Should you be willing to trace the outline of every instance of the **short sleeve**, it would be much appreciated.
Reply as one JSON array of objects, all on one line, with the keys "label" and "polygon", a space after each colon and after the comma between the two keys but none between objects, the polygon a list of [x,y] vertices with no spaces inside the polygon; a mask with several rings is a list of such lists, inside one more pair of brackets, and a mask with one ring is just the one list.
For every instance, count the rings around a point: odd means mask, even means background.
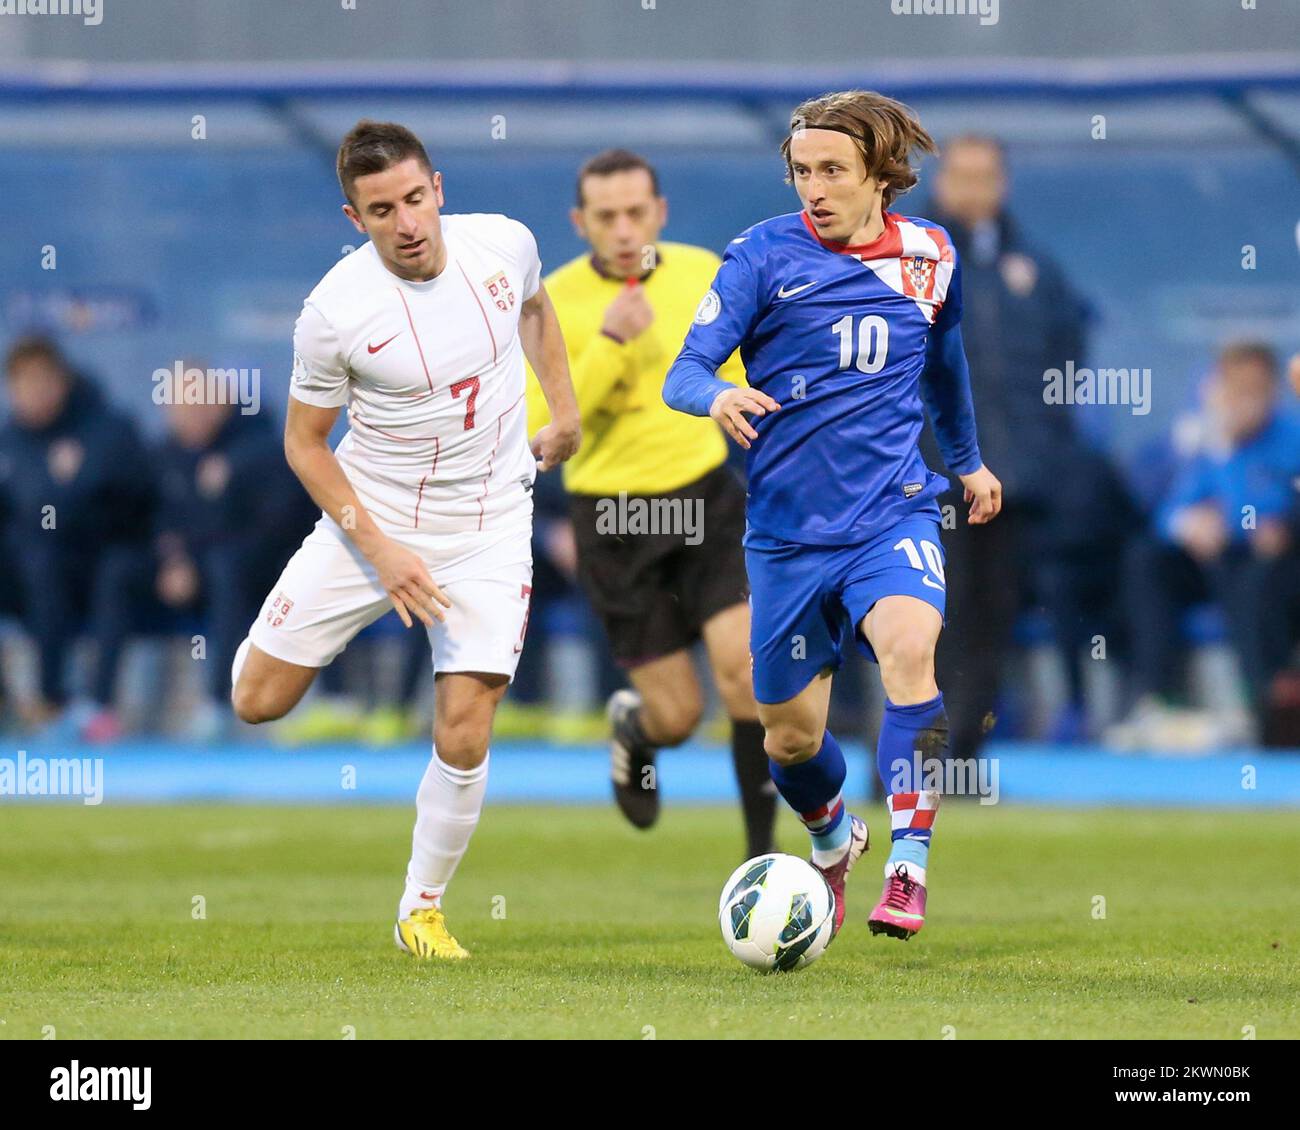
[{"label": "short sleeve", "polygon": [[290,393],[296,399],[314,406],[328,408],[342,407],[347,404],[349,396],[349,371],[342,357],[340,341],[334,328],[314,304],[308,300],[297,321],[294,334],[294,356]]},{"label": "short sleeve", "polygon": [[513,221],[518,235],[520,248],[519,255],[520,266],[523,276],[523,297],[525,301],[533,297],[540,287],[541,265],[537,244],[534,235],[527,226],[517,221]]}]

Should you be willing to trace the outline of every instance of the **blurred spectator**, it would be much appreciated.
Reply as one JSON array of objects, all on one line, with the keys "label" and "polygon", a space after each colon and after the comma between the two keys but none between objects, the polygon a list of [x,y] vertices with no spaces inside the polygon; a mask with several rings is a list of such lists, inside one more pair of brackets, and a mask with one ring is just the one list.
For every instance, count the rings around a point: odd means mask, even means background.
[{"label": "blurred spectator", "polygon": [[1190,605],[1212,599],[1219,602],[1244,681],[1251,726],[1206,736],[1204,740],[1248,740],[1256,735],[1270,679],[1283,667],[1296,640],[1292,621],[1300,561],[1296,551],[1300,520],[1295,483],[1300,475],[1300,417],[1282,407],[1278,360],[1269,345],[1248,342],[1230,345],[1221,352],[1206,391],[1207,426],[1200,447],[1185,462],[1155,514],[1154,530],[1131,543],[1125,559],[1124,590],[1132,633],[1133,689],[1139,699],[1129,719],[1107,735],[1112,745],[1133,746],[1176,744],[1165,733],[1180,722],[1169,703],[1179,697],[1183,653],[1181,617]]},{"label": "blurred spectator", "polygon": [[[1058,468],[1051,509],[1028,527],[1025,546],[1030,595],[1034,605],[1044,613],[1065,674],[1067,702],[1046,736],[1050,741],[1075,742],[1094,736],[1089,731],[1085,698],[1085,666],[1097,655],[1111,656],[1125,653],[1130,633],[1120,599],[1124,546],[1144,523],[1129,488],[1108,457],[1080,440],[1069,454],[1069,468]],[[1099,637],[1105,650],[1095,652]]]},{"label": "blurred spectator", "polygon": [[[993,138],[967,135],[946,143],[936,177],[930,218],[945,226],[954,241],[962,268],[963,330],[982,455],[1004,484],[1004,508],[997,521],[981,526],[967,525],[960,485],[938,498],[946,516],[944,536],[949,612],[936,657],[951,727],[950,754],[957,758],[974,757],[992,720],[1015,622],[1030,584],[1052,603],[1052,623],[1066,657],[1078,708],[1078,645],[1100,591],[1081,583],[1097,566],[1076,551],[1100,543],[1077,504],[1122,491],[1104,459],[1085,450],[1077,437],[1070,409],[1044,403],[1043,372],[1082,360],[1085,310],[1056,265],[1023,237],[1005,209],[1008,184],[1001,144]],[[922,450],[930,467],[944,467],[930,428],[923,433]],[[1063,483],[1073,484],[1068,497],[1059,493]]]},{"label": "blurred spectator", "polygon": [[[90,379],[73,372],[52,340],[29,336],[13,344],[5,361],[10,417],[0,433],[0,488],[5,516],[5,550],[18,585],[18,603],[23,623],[36,642],[39,659],[39,700],[26,707],[27,722],[37,727],[60,721],[60,730],[92,740],[109,740],[121,732],[112,704],[121,653],[147,588],[149,527],[155,498],[143,448],[132,420],[109,405]],[[77,702],[69,711],[68,652],[79,634],[88,635],[96,644],[96,661],[88,702]]]},{"label": "blurred spectator", "polygon": [[205,666],[209,701],[192,728],[202,737],[219,730],[228,714],[231,662],[266,592],[271,589],[284,563],[311,528],[319,512],[288,469],[277,432],[264,415],[242,415],[230,404],[178,403],[168,407],[167,436],[156,451],[160,498],[155,527],[157,566],[154,589],[159,600],[174,613],[199,614],[207,637]]}]

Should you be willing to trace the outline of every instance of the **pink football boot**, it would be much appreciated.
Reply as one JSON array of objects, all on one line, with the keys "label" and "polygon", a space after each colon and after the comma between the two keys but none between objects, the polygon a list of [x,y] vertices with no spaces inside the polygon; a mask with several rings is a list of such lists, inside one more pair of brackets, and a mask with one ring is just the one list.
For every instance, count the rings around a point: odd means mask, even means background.
[{"label": "pink football boot", "polygon": [[820,867],[813,862],[813,866],[823,875],[834,897],[835,906],[832,939],[837,935],[845,917],[845,880],[853,865],[869,849],[869,830],[865,822],[856,816],[849,814],[851,833],[848,848],[840,861],[827,867]]},{"label": "pink football boot", "polygon": [[894,872],[886,878],[880,901],[867,920],[873,935],[882,933],[907,941],[922,928],[924,921],[926,902],[926,887],[909,875],[907,864],[901,862],[894,865]]}]

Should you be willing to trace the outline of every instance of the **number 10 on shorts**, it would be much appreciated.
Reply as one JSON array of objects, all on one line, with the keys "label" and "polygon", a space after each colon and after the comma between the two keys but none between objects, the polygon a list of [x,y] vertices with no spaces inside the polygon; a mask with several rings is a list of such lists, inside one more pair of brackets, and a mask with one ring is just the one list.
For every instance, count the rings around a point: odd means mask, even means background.
[{"label": "number 10 on shorts", "polygon": [[920,550],[918,552],[917,544],[911,537],[901,539],[892,548],[896,551],[901,550],[905,553],[912,568],[931,574],[922,577],[923,583],[930,587],[942,590],[946,589],[946,581],[941,554],[938,546],[930,540],[919,541]]}]

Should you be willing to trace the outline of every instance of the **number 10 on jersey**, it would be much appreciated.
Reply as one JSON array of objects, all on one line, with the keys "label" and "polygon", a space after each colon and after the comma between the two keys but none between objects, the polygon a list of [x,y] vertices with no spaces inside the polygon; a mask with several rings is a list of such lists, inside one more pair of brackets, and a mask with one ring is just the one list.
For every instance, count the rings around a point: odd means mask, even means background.
[{"label": "number 10 on jersey", "polygon": [[854,355],[854,317],[850,314],[839,319],[830,329],[840,337],[840,350],[839,369],[844,370],[854,364],[863,374],[873,374],[882,370],[886,364],[888,344],[888,322],[881,315],[864,315],[857,326],[856,341],[856,359]]}]

